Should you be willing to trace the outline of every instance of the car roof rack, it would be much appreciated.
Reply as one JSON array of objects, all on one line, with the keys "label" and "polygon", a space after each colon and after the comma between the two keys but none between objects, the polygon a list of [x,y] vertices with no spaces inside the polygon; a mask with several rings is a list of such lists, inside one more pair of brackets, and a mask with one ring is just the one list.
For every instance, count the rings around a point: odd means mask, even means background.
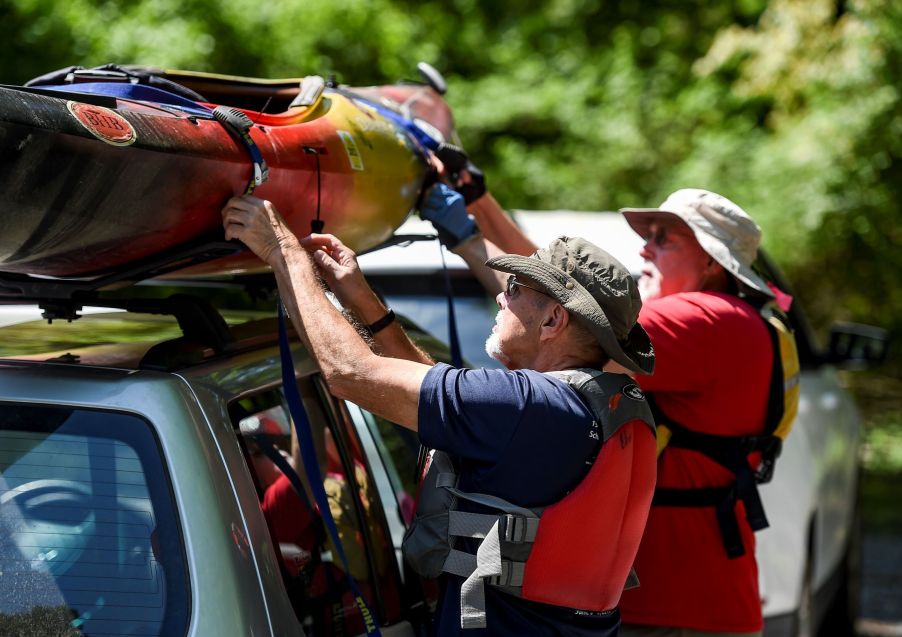
[{"label": "car roof rack", "polygon": [[166,341],[153,346],[145,355],[141,363],[142,368],[169,369],[173,367],[173,354],[177,358],[200,348],[212,349],[217,354],[228,351],[235,344],[235,339],[224,319],[209,301],[198,296],[186,294],[174,294],[164,298],[143,298],[110,296],[109,292],[119,290],[132,284],[176,270],[213,259],[232,255],[244,249],[243,245],[217,237],[174,249],[134,263],[113,272],[92,277],[46,277],[0,271],[0,304],[36,304],[42,311],[42,317],[50,322],[57,320],[73,321],[79,318],[82,308],[86,306],[125,310],[130,312],[173,316],[176,320],[183,335],[176,345]]},{"label": "car roof rack", "polygon": [[109,273],[96,276],[64,277],[48,277],[10,272],[0,272],[0,304],[36,303],[44,309],[43,317],[49,320],[61,319],[69,321],[77,319],[79,310],[86,304],[96,304],[102,307],[104,303],[98,303],[99,292],[132,284],[200,263],[238,253],[245,249],[240,243],[223,241],[221,237],[215,237],[185,246],[180,246],[173,249],[136,262]]}]

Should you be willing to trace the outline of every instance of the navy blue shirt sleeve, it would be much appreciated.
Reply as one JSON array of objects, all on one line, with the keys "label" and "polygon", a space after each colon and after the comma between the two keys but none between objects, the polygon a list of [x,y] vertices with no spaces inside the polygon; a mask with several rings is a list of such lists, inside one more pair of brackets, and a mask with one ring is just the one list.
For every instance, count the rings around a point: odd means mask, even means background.
[{"label": "navy blue shirt sleeve", "polygon": [[593,417],[579,395],[565,383],[531,370],[459,369],[439,363],[428,372],[421,387],[418,410],[418,426],[420,441],[428,447],[442,450],[462,460],[461,489],[495,494],[523,506],[543,506],[560,498],[577,484],[586,471],[586,463],[597,447],[597,441],[591,437]]},{"label": "navy blue shirt sleeve", "polygon": [[457,369],[445,364],[437,364],[427,374],[421,388],[418,411],[418,423],[420,439],[427,447],[440,449],[456,456],[483,462],[495,462],[517,428],[529,390],[522,375],[501,370],[477,369]]}]

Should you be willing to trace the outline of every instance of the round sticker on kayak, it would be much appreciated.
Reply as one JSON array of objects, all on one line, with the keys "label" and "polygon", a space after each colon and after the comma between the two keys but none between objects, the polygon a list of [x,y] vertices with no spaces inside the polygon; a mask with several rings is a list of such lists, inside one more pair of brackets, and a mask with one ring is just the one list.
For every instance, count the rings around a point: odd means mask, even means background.
[{"label": "round sticker on kayak", "polygon": [[109,144],[120,146],[126,146],[132,144],[136,139],[135,130],[129,122],[115,111],[104,107],[71,101],[67,101],[67,107],[70,112],[79,122],[83,126],[96,137]]},{"label": "round sticker on kayak", "polygon": [[630,384],[622,388],[622,393],[628,397],[634,400],[644,400],[644,394],[638,386],[634,384]]}]

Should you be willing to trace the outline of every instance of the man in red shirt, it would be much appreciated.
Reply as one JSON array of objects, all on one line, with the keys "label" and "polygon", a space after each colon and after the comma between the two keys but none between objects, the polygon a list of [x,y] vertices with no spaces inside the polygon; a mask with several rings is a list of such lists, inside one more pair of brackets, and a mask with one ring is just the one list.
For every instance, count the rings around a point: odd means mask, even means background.
[{"label": "man in red shirt", "polygon": [[[726,436],[747,436],[761,433],[765,426],[774,353],[768,332],[756,305],[773,295],[766,283],[752,271],[761,231],[740,207],[720,195],[696,188],[676,191],[658,208],[621,210],[631,227],[646,240],[641,255],[645,261],[639,284],[644,301],[640,322],[650,335],[657,354],[655,374],[636,378],[642,388],[652,394],[660,412],[691,431]],[[635,565],[642,585],[622,595],[623,635],[760,635],[763,627],[754,538],[742,502],[736,502],[733,513],[744,554],[729,556],[715,506],[653,506]],[[728,487],[735,482],[737,476],[694,449],[667,447],[659,457],[657,490]]]}]

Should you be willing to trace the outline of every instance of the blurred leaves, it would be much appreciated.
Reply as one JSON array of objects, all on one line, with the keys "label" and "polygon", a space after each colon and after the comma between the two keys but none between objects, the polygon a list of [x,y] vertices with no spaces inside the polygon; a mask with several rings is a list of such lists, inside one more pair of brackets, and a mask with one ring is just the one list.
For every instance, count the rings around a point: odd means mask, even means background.
[{"label": "blurred leaves", "polygon": [[462,141],[484,170],[498,199],[511,208],[612,209],[629,205],[654,205],[679,186],[713,189],[741,203],[763,227],[766,247],[782,262],[818,326],[839,318],[875,323],[902,335],[902,191],[902,106],[898,89],[902,75],[902,4],[891,0],[736,0],[729,2],[647,0],[538,0],[526,11],[520,2],[465,0],[284,0],[280,2],[180,0],[5,0],[0,11],[10,37],[0,43],[6,83],[17,83],[68,64],[134,63],[268,77],[334,73],[345,83],[365,85],[412,77],[417,60],[429,61],[446,74]]}]

